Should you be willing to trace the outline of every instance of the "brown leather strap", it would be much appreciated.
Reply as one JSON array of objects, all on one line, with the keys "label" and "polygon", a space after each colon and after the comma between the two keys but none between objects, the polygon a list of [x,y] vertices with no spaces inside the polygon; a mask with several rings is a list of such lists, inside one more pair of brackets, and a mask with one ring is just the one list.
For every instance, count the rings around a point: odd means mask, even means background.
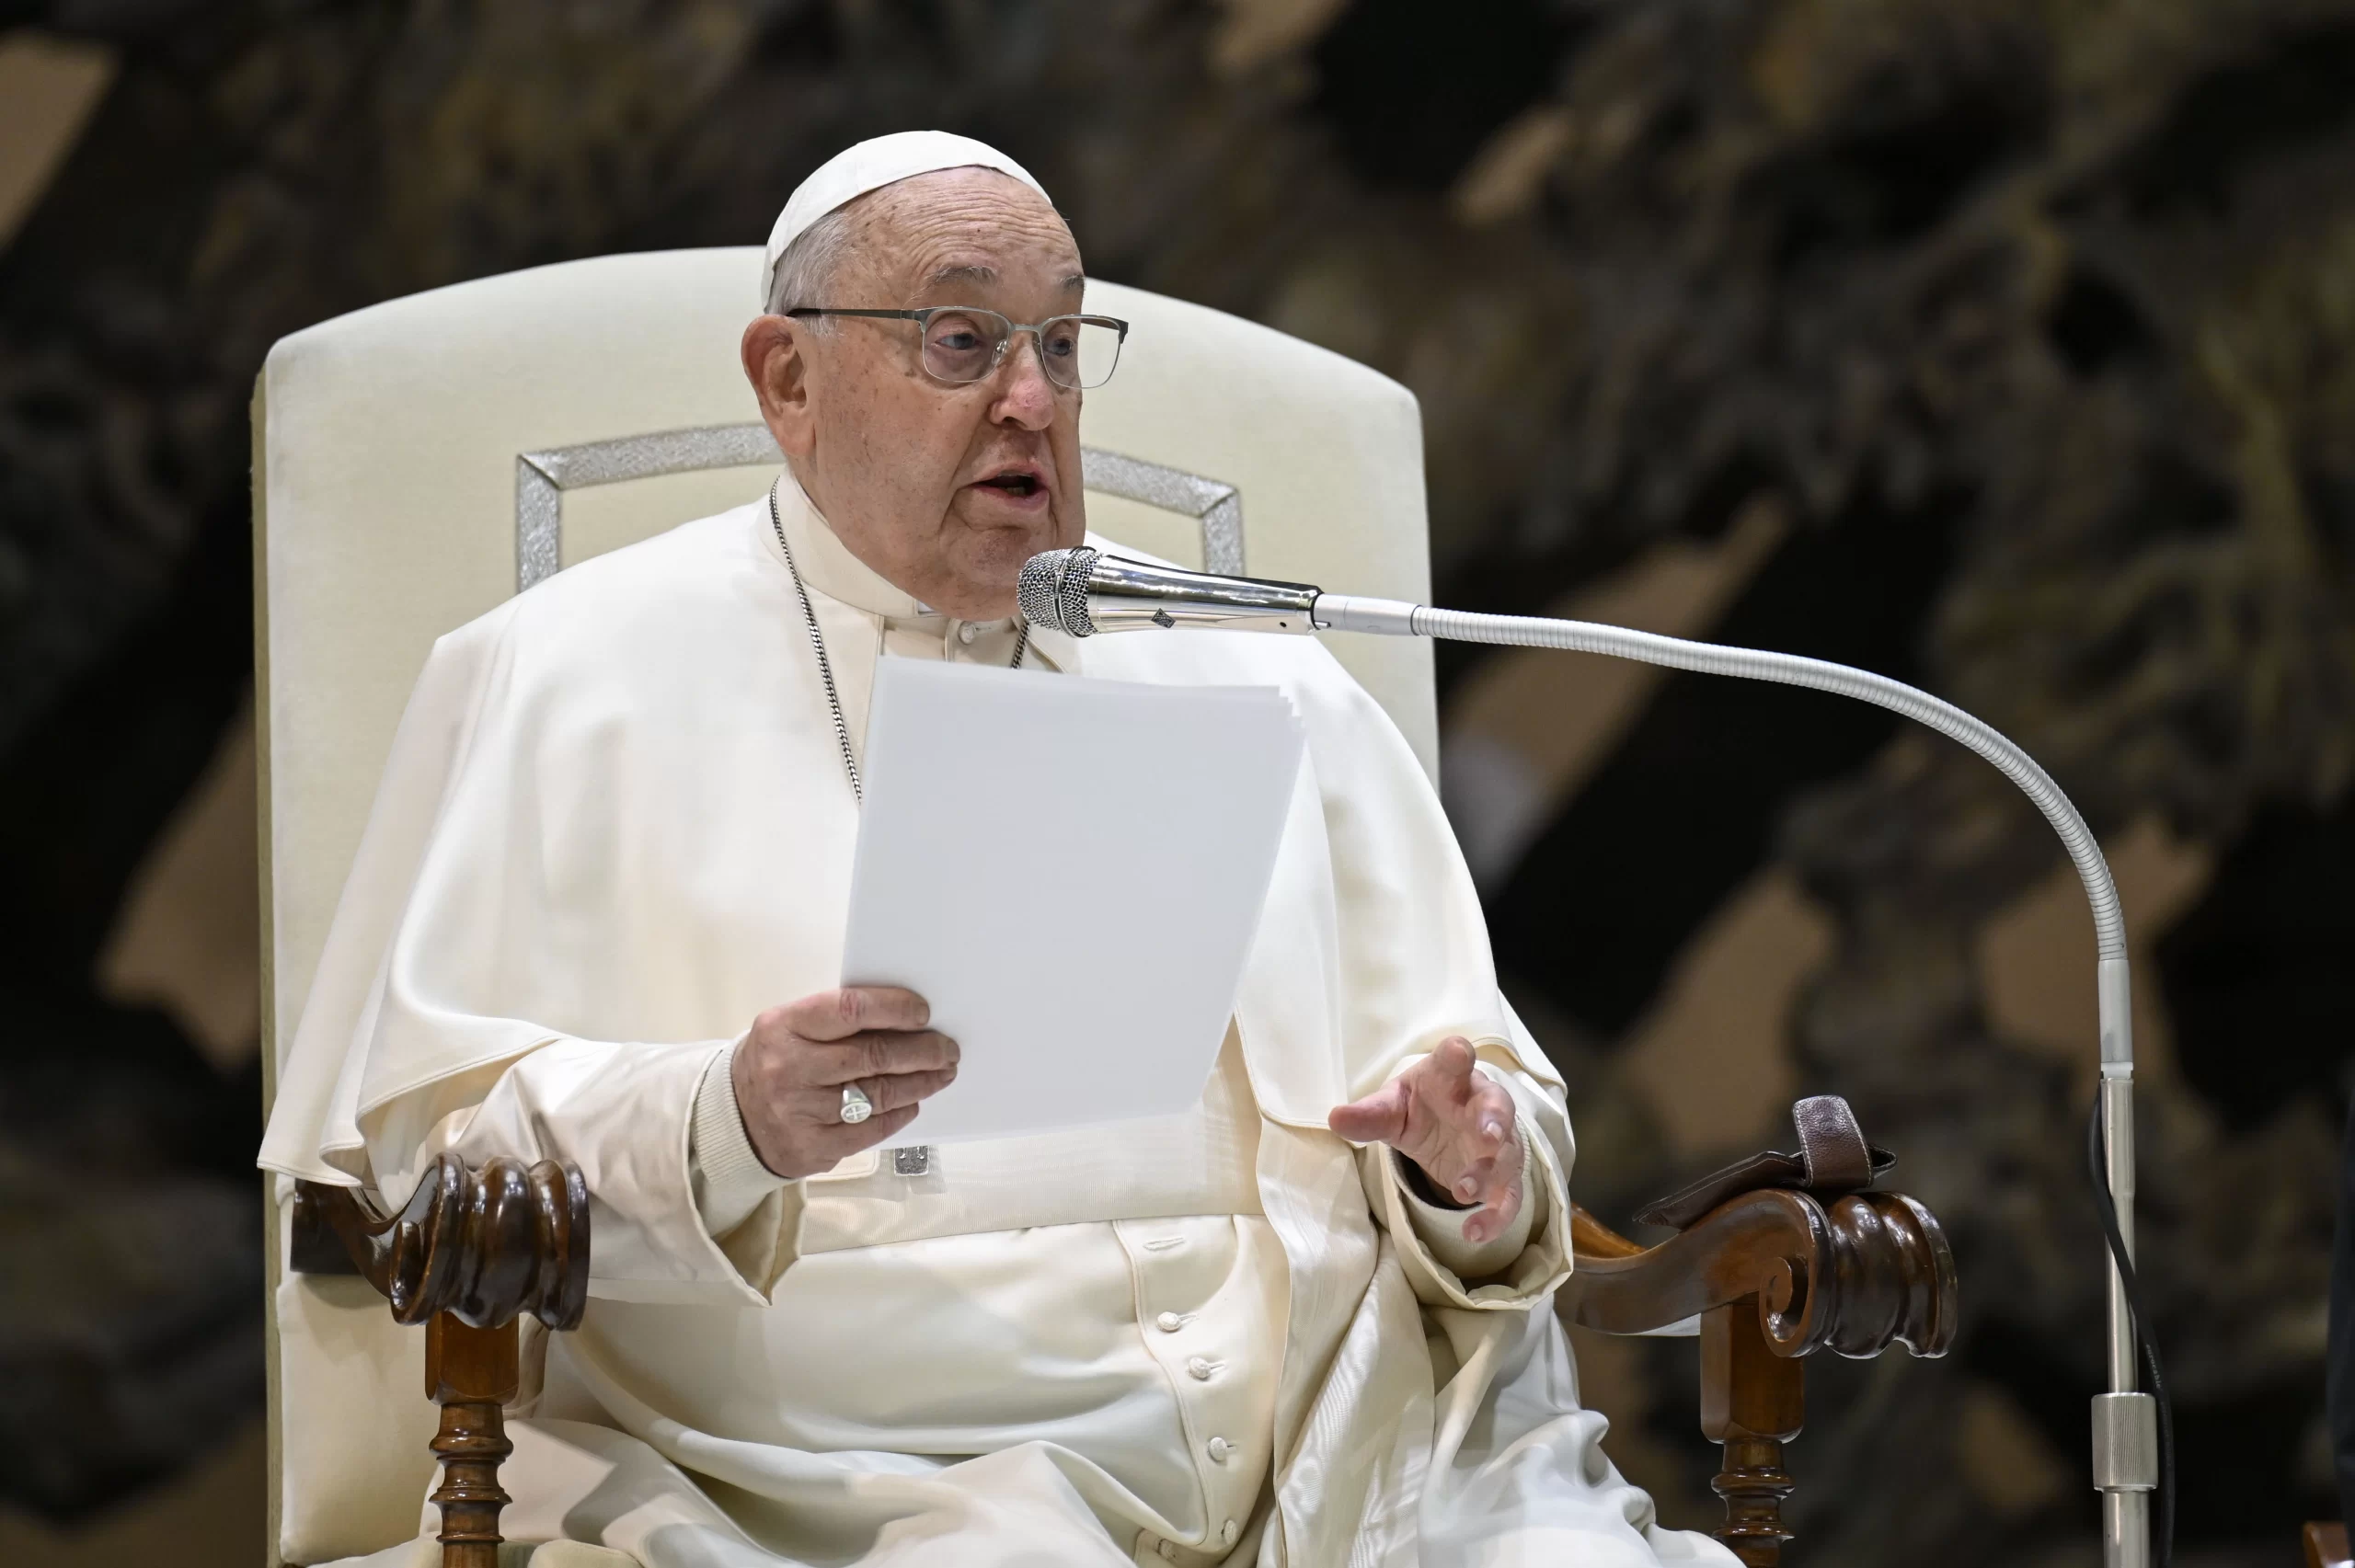
[{"label": "brown leather strap", "polygon": [[1836,1094],[1804,1097],[1794,1104],[1791,1114],[1801,1143],[1800,1152],[1806,1173],[1805,1191],[1829,1197],[1864,1189],[1870,1185],[1874,1177],[1872,1155],[1849,1103]]},{"label": "brown leather strap", "polygon": [[1867,1189],[1895,1164],[1893,1156],[1867,1143],[1851,1106],[1839,1095],[1803,1098],[1793,1105],[1793,1119],[1801,1141],[1800,1152],[1763,1151],[1722,1168],[1637,1212],[1637,1222],[1683,1230],[1721,1204],[1744,1192],[1764,1188],[1800,1190],[1828,1200]]}]

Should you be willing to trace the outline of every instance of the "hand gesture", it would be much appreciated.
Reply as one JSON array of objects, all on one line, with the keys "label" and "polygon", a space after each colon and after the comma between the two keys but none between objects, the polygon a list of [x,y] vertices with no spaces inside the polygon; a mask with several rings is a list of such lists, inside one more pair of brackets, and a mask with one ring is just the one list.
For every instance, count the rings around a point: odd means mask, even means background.
[{"label": "hand gesture", "polygon": [[1334,1132],[1355,1143],[1381,1141],[1413,1160],[1439,1192],[1476,1207],[1465,1223],[1466,1241],[1484,1242],[1500,1234],[1518,1216],[1524,1199],[1522,1185],[1522,1152],[1512,1096],[1499,1083],[1475,1069],[1475,1055],[1467,1039],[1451,1036],[1434,1052],[1369,1096],[1334,1109],[1327,1119]]},{"label": "hand gesture", "polygon": [[[780,1176],[799,1177],[828,1170],[844,1157],[883,1142],[913,1120],[919,1103],[954,1082],[959,1053],[955,1041],[927,1028],[929,1005],[914,992],[896,988],[850,987],[815,994],[763,1013],[734,1053],[731,1069],[737,1101],[752,1146],[765,1167]],[[855,1084],[867,1095],[874,1113],[859,1124],[843,1121],[844,1088]]]}]

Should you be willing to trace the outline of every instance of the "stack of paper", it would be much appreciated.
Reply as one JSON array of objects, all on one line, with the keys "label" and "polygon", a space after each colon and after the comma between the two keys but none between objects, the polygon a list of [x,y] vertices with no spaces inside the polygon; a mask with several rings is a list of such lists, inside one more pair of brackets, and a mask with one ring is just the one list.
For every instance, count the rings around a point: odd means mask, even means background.
[{"label": "stack of paper", "polygon": [[1155,686],[888,658],[879,664],[864,765],[865,794],[844,956],[844,983],[905,985],[931,1002],[933,1025],[961,1044],[959,1081],[925,1104],[903,1139],[935,1144],[1180,1113],[1197,1104],[1220,1047],[1274,864],[1304,742],[1298,717],[1277,689]]}]

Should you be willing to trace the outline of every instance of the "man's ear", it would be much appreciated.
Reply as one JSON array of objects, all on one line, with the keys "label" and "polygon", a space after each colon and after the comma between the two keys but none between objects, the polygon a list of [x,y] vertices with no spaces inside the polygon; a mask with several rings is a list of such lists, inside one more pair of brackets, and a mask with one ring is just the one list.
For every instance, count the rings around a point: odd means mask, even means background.
[{"label": "man's ear", "polygon": [[741,363],[757,398],[764,420],[788,459],[807,460],[815,438],[810,418],[810,362],[806,353],[808,328],[788,317],[766,315],[754,318],[745,329],[741,345]]}]

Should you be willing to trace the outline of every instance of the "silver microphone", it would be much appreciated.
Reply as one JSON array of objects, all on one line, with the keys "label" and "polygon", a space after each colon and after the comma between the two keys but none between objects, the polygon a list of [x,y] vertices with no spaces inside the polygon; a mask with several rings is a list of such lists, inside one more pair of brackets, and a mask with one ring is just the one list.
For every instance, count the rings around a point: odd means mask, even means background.
[{"label": "silver microphone", "polygon": [[1305,634],[1320,630],[1313,612],[1321,591],[1312,585],[1211,575],[1109,555],[1085,545],[1040,553],[1025,563],[1018,577],[1017,600],[1024,617],[1034,626],[1046,626],[1076,637],[1128,630],[1217,629]]}]

